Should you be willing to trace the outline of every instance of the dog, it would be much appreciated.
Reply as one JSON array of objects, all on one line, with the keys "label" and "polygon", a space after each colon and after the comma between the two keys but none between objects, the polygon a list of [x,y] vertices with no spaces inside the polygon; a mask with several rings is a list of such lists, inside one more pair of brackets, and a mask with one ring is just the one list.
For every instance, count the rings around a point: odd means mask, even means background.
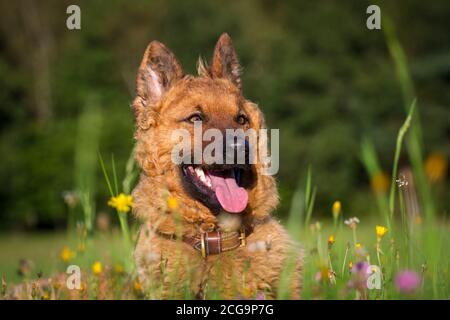
[{"label": "dog", "polygon": [[[287,231],[270,215],[279,202],[274,176],[262,174],[264,164],[259,163],[249,164],[248,158],[243,164],[202,163],[198,164],[173,163],[173,150],[180,140],[173,138],[173,130],[181,130],[194,134],[195,124],[201,124],[203,131],[213,129],[222,132],[228,129],[253,129],[257,132],[265,127],[264,117],[258,106],[242,96],[241,69],[231,38],[224,32],[217,42],[209,66],[199,59],[197,76],[185,75],[180,64],[173,53],[162,43],[153,40],[147,47],[137,73],[136,96],[132,104],[136,124],[135,137],[136,141],[135,158],[141,169],[140,179],[132,194],[134,202],[133,212],[142,221],[134,253],[138,276],[150,298],[194,298],[198,299],[219,298],[231,299],[262,297],[272,299],[279,298],[283,274],[288,281],[286,298],[298,299],[301,293],[303,260],[302,251],[289,237]],[[246,153],[250,142],[246,139],[234,144],[225,141],[226,147],[243,146]]]}]

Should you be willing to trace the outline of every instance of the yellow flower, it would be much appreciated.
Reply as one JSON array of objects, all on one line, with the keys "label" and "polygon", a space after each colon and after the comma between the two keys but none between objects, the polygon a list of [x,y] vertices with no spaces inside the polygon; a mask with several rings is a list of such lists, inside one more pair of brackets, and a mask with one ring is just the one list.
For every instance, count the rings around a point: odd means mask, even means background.
[{"label": "yellow flower", "polygon": [[334,235],[330,234],[332,235],[329,235],[328,240],[328,246],[330,247],[335,243],[335,239]]},{"label": "yellow flower", "polygon": [[167,205],[168,209],[172,211],[177,209],[178,207],[178,203],[176,198],[171,196],[169,196],[167,200]]},{"label": "yellow flower", "polygon": [[351,272],[353,265],[352,261],[349,261],[348,266],[348,267]]},{"label": "yellow flower", "polygon": [[108,205],[115,208],[120,212],[124,212],[125,213],[129,211],[132,206],[133,208],[133,200],[131,195],[126,195],[123,193],[121,193],[117,196],[113,197],[108,201]]},{"label": "yellow flower", "polygon": [[332,213],[334,218],[337,219],[341,212],[341,207],[342,209],[341,202],[339,201],[335,201],[332,206]]},{"label": "yellow flower", "polygon": [[356,243],[355,246],[356,249],[361,249],[362,247],[361,243]]},{"label": "yellow flower", "polygon": [[241,295],[245,298],[251,298],[253,295],[253,290],[247,286],[244,286],[241,290]]},{"label": "yellow flower", "polygon": [[135,280],[133,287],[134,287],[134,290],[139,292],[142,291],[142,286],[139,280]]},{"label": "yellow flower", "polygon": [[124,269],[122,265],[120,264],[116,264],[114,268],[114,270],[117,274],[121,274],[124,273]]},{"label": "yellow flower", "polygon": [[331,271],[327,268],[329,267],[323,266],[320,268],[320,279],[324,280],[328,278],[329,276],[329,271]]},{"label": "yellow flower", "polygon": [[75,255],[75,254],[69,247],[65,246],[62,250],[60,254],[61,259],[66,263],[70,261]]},{"label": "yellow flower", "polygon": [[378,239],[381,239],[388,231],[388,229],[386,227],[377,225],[376,228],[376,234]]},{"label": "yellow flower", "polygon": [[388,175],[385,172],[381,171],[372,176],[371,180],[371,184],[372,190],[376,193],[384,193],[388,190],[390,182]]},{"label": "yellow flower", "polygon": [[436,182],[442,180],[446,175],[448,167],[448,163],[446,158],[440,153],[431,153],[427,158],[425,162],[425,171],[428,178],[431,182]]},{"label": "yellow flower", "polygon": [[92,272],[96,275],[97,275],[101,274],[103,270],[103,266],[102,266],[101,262],[97,261],[92,265]]}]

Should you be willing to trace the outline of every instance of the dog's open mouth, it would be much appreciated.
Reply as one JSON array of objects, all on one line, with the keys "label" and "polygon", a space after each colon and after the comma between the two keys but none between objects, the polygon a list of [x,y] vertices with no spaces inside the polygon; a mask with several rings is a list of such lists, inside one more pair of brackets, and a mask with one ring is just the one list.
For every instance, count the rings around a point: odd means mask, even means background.
[{"label": "dog's open mouth", "polygon": [[247,169],[238,166],[234,167],[227,166],[221,167],[215,166],[209,167],[190,165],[183,165],[182,168],[185,183],[190,191],[200,198],[204,203],[213,209],[222,209],[231,213],[241,213],[246,209],[248,201],[248,195],[247,191],[242,185],[243,176],[249,174]]}]

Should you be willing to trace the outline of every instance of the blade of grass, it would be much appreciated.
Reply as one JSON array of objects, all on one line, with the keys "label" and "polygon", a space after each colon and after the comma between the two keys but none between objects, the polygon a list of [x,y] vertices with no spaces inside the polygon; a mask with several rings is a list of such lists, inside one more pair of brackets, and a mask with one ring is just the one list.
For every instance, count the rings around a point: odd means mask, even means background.
[{"label": "blade of grass", "polygon": [[118,187],[118,182],[115,163],[114,159],[114,155],[112,153],[111,158],[112,167],[114,183],[115,190],[115,194],[117,195],[119,194]]},{"label": "blade of grass", "polygon": [[415,99],[412,104],[408,115],[405,121],[401,127],[398,134],[396,144],[393,167],[392,172],[392,177],[390,193],[389,199],[389,203],[390,217],[392,221],[394,211],[395,201],[396,179],[397,181],[398,165],[403,139],[410,126],[416,103]]},{"label": "blade of grass", "polygon": [[[362,140],[361,145],[361,160],[371,180],[373,180],[376,176],[383,174],[382,170],[379,164],[378,158],[373,144],[371,140],[367,137]],[[388,200],[385,192],[380,192],[375,189],[375,192],[378,208],[381,216],[385,221],[388,228],[391,229],[391,224],[389,212]]]},{"label": "blade of grass", "polygon": [[103,159],[99,151],[98,154],[103,174],[107,184],[111,197],[115,196],[114,195],[114,194],[109,177],[105,167]]},{"label": "blade of grass", "polygon": [[314,187],[307,209],[306,214],[306,218],[305,227],[309,226],[309,225],[314,207],[316,195],[317,188],[315,187]]}]

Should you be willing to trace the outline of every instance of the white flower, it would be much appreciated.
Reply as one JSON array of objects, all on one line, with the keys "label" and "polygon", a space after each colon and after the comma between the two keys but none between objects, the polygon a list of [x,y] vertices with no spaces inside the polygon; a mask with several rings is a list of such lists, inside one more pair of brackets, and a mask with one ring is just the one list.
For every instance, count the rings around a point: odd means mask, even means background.
[{"label": "white flower", "polygon": [[350,228],[355,229],[357,225],[358,223],[359,225],[360,220],[356,217],[352,217],[352,218],[345,220],[344,223],[350,227]]}]

